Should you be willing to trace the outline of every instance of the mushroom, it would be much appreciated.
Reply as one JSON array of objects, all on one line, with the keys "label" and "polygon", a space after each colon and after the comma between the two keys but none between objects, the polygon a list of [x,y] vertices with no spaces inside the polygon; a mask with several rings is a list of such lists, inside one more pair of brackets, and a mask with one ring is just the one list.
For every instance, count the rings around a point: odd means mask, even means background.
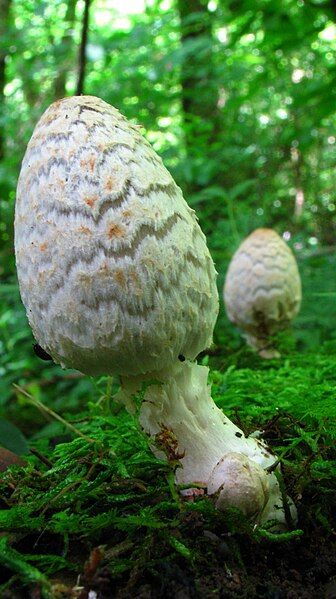
[{"label": "mushroom", "polygon": [[[17,190],[15,225],[15,248],[20,291],[35,338],[40,347],[58,363],[90,375],[117,374],[121,376],[120,398],[131,413],[139,412],[140,424],[150,437],[155,454],[176,464],[176,482],[184,485],[207,484],[221,509],[234,505],[238,506],[250,517],[263,522],[274,509],[279,523],[285,520],[282,498],[276,476],[266,470],[276,459],[262,442],[245,436],[213,402],[207,382],[208,368],[195,363],[196,355],[210,345],[218,310],[218,298],[215,269],[194,211],[189,208],[173,179],[149,144],[140,134],[138,128],[130,123],[115,109],[100,99],[89,95],[63,99],[52,104],[38,122],[24,157]],[[142,405],[137,409],[136,394],[142,394]]]},{"label": "mushroom", "polygon": [[228,318],[243,331],[248,344],[258,352],[260,356],[267,359],[280,357],[280,353],[272,346],[272,336],[277,332],[286,328],[299,311],[301,302],[301,281],[295,257],[289,247],[273,229],[261,228],[256,230],[246,238],[235,253],[229,265],[224,286],[224,299]]}]

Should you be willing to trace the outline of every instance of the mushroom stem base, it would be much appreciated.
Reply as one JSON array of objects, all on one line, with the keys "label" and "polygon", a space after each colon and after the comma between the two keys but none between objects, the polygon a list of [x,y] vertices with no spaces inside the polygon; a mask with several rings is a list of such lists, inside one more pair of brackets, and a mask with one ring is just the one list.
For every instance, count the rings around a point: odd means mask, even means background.
[{"label": "mushroom stem base", "polygon": [[268,359],[277,359],[281,357],[280,353],[274,346],[270,338],[262,338],[254,336],[250,334],[244,334],[247,344],[257,352],[261,358]]},{"label": "mushroom stem base", "polygon": [[[230,497],[229,503],[217,502],[217,506],[235,505],[235,497],[248,492],[250,497],[260,497],[255,505],[249,505],[245,511],[247,515],[254,514],[254,520],[261,522],[273,519],[286,526],[286,522],[282,498],[278,482],[274,472],[268,473],[265,469],[274,464],[276,458],[262,441],[244,435],[243,431],[231,422],[212,400],[208,383],[207,384],[209,368],[188,361],[178,364],[170,372],[163,371],[146,376],[123,379],[120,398],[130,412],[136,413],[135,396],[140,389],[145,389],[139,413],[140,424],[144,430],[153,440],[152,449],[156,456],[174,462],[178,461],[181,465],[176,470],[176,483],[181,484],[205,484],[211,494]],[[296,515],[294,505],[291,513],[295,521]],[[237,500],[236,507],[240,507],[244,503]],[[237,461],[239,454],[242,459],[239,467]],[[235,486],[234,493],[229,490],[230,485]],[[255,493],[251,491],[253,485],[258,489]],[[227,472],[234,472],[234,478],[229,476]],[[248,480],[243,474],[249,471]],[[228,456],[234,456],[234,459],[226,460]]]}]

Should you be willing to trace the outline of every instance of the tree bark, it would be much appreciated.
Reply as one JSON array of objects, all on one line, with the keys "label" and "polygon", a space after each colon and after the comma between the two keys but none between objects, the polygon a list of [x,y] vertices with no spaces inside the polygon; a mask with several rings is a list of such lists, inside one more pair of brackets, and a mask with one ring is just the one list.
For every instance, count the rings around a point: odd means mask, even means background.
[{"label": "tree bark", "polygon": [[88,36],[89,22],[89,12],[90,8],[91,0],[85,0],[85,4],[84,8],[83,19],[82,31],[81,42],[79,52],[79,58],[78,79],[77,84],[76,95],[82,95],[84,88],[85,75],[86,63],[86,49]]},{"label": "tree bark", "polygon": [[9,38],[9,21],[11,0],[0,0],[0,160],[4,159],[5,149],[4,120],[5,116],[4,112],[5,98],[4,91],[6,83],[6,57],[8,53],[8,45],[7,41]]}]

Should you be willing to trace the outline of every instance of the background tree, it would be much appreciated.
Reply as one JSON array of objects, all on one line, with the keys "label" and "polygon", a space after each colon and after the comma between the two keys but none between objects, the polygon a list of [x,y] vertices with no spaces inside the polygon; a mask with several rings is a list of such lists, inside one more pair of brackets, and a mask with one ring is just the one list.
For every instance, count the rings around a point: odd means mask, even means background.
[{"label": "background tree", "polygon": [[85,0],[84,5],[82,28],[81,38],[79,50],[78,69],[78,77],[77,81],[76,94],[80,95],[84,93],[84,87],[85,73],[87,58],[86,53],[88,40],[89,26],[89,15],[91,0]]}]

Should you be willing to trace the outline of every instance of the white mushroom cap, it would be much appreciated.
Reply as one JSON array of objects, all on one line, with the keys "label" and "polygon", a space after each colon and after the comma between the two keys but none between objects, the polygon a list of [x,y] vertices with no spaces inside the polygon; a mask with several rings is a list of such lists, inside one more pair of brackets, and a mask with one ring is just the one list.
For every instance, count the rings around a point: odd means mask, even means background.
[{"label": "white mushroom cap", "polygon": [[36,341],[62,366],[73,367],[87,374],[118,373],[127,376],[159,370],[174,363],[180,354],[192,359],[210,344],[218,309],[215,269],[195,214],[184,201],[181,192],[157,155],[135,126],[128,122],[117,110],[98,98],[91,96],[64,98],[52,104],[38,122],[24,157],[17,190],[15,226],[15,243],[17,267],[21,294]]},{"label": "white mushroom cap", "polygon": [[224,297],[227,313],[230,320],[247,333],[248,341],[258,349],[262,349],[262,345],[269,336],[286,327],[298,312],[301,304],[301,282],[296,261],[293,254],[287,245],[276,232],[270,229],[257,229],[243,241],[231,260],[227,273],[224,289]]}]

